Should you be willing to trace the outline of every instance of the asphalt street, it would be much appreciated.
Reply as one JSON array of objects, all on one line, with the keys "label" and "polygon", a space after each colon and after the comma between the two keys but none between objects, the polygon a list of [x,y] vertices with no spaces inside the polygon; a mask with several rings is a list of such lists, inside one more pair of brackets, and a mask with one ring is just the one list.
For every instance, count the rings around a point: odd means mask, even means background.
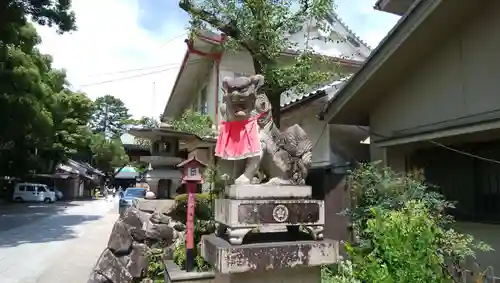
[{"label": "asphalt street", "polygon": [[112,227],[118,216],[117,201],[109,202],[104,200],[90,201],[65,202],[50,204],[20,204],[17,208],[5,206],[0,209],[0,283],[85,283],[97,259],[105,247]]}]

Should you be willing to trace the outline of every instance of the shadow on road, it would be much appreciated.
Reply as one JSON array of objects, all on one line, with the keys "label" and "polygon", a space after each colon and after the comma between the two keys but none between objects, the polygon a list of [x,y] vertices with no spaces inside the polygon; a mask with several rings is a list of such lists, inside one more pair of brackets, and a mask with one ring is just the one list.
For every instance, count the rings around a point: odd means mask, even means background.
[{"label": "shadow on road", "polygon": [[0,247],[14,247],[22,244],[31,243],[40,243],[56,241],[65,241],[77,237],[79,232],[78,229],[80,225],[86,222],[95,221],[101,218],[103,216],[95,215],[73,215],[69,214],[65,215],[63,214],[56,217],[44,219],[37,223],[38,225],[27,226],[16,230],[11,230],[1,234],[0,237]]},{"label": "shadow on road", "polygon": [[49,204],[41,203],[15,203],[5,206],[0,207],[0,233],[35,222],[49,216],[61,214],[66,208],[84,205],[80,202],[57,202]]}]

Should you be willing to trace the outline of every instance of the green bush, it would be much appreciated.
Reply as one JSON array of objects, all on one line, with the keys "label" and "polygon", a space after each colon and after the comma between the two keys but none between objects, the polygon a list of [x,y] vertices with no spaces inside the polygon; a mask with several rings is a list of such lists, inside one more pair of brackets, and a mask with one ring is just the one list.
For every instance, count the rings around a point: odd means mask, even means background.
[{"label": "green bush", "polygon": [[374,218],[367,220],[365,233],[370,235],[370,246],[368,251],[365,247],[358,248],[347,245],[347,249],[356,266],[357,278],[365,282],[394,283],[422,283],[433,282],[437,283],[448,282],[449,278],[443,268],[444,260],[439,251],[440,228],[434,218],[430,215],[429,210],[423,201],[411,200],[405,204],[401,209],[392,211],[387,210],[378,212],[373,209]]},{"label": "green bush", "polygon": [[[209,220],[213,218],[212,205],[212,198],[211,194],[207,193],[200,193],[195,195],[195,218],[203,220]],[[185,224],[186,223],[187,209],[187,204],[188,194],[179,194],[174,199],[176,203],[175,208],[172,216],[175,220],[180,221]]]},{"label": "green bush", "polygon": [[[195,220],[194,242],[196,247],[195,264],[195,269],[198,271],[206,271],[211,267],[204,260],[200,253],[201,241],[201,237],[204,235],[210,234],[214,232],[215,226],[212,221],[199,220]],[[181,267],[185,267],[186,261],[186,247],[184,241],[176,245],[174,251],[173,260],[177,265]]]},{"label": "green bush", "polygon": [[323,268],[323,283],[334,283],[375,282],[379,283],[434,282],[452,282],[446,270],[445,259],[457,261],[474,256],[476,250],[491,250],[491,248],[483,243],[474,241],[472,236],[459,233],[451,228],[454,219],[447,212],[454,207],[452,202],[446,201],[443,196],[431,190],[424,180],[422,172],[417,171],[410,174],[398,174],[387,168],[381,168],[374,164],[361,164],[357,170],[351,171],[348,180],[351,199],[351,208],[345,211],[353,225],[354,241],[345,245],[350,257],[350,262],[343,262],[336,268]]}]

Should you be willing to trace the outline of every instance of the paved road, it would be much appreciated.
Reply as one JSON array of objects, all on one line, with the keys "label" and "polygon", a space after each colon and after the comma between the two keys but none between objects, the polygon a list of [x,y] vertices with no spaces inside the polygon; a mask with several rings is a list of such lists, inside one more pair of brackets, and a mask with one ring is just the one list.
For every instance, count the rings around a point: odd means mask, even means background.
[{"label": "paved road", "polygon": [[59,201],[51,204],[39,203],[9,203],[0,207],[0,233],[12,229],[35,222],[42,219],[62,212],[71,207],[82,206],[90,201]]},{"label": "paved road", "polygon": [[[113,224],[118,216],[116,202],[94,201],[78,202],[58,208],[55,213],[49,209],[41,207],[32,209],[41,215],[34,219],[22,212],[10,214],[4,211],[2,215],[18,215],[9,217],[20,220],[25,219],[30,223],[17,227],[12,224],[13,220],[9,220],[8,227],[0,230],[0,283],[85,283],[92,268],[106,244]],[[0,226],[4,225],[3,220],[9,218],[2,216],[0,220]]]}]

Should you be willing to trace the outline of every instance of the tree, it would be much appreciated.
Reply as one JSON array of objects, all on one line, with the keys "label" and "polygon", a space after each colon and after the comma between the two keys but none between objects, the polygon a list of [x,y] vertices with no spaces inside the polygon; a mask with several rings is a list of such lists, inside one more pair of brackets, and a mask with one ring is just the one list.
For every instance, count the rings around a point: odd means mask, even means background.
[{"label": "tree", "polygon": [[214,135],[212,128],[213,123],[208,115],[204,115],[198,112],[192,111],[191,109],[187,109],[183,114],[180,119],[176,119],[168,121],[168,123],[173,129],[184,132],[191,133],[203,138],[203,137],[212,136]]},{"label": "tree", "polygon": [[108,178],[112,178],[115,173],[115,168],[119,168],[124,166],[130,161],[124,150],[123,145],[119,139],[108,139],[105,135],[101,133],[97,133],[90,137],[90,147],[92,154],[92,164],[105,173]]},{"label": "tree", "polygon": [[306,20],[312,20],[318,23],[333,11],[334,5],[334,0],[288,0],[283,1],[267,0],[203,0],[197,1],[181,0],[179,6],[191,15],[191,28],[194,33],[200,29],[217,30],[227,35],[228,39],[221,48],[228,50],[245,50],[249,52],[253,60],[255,72],[264,75],[266,79],[265,91],[269,98],[273,107],[273,117],[278,127],[280,120],[280,95],[285,91],[293,88],[297,91],[303,91],[309,87],[324,83],[333,78],[336,69],[334,64],[324,70],[312,67],[329,59],[319,55],[307,49],[302,50],[291,65],[284,65],[281,61],[283,53],[294,45],[286,36],[290,31],[301,30]]},{"label": "tree", "polygon": [[89,118],[91,101],[82,94],[74,93],[68,89],[65,71],[52,69],[52,57],[40,53],[36,47],[41,41],[34,28],[30,23],[23,26],[12,25],[12,32],[16,31],[17,42],[2,46],[4,52],[0,53],[1,62],[0,73],[0,118],[3,122],[0,126],[0,169],[3,174],[14,176],[20,176],[30,171],[49,171],[59,162],[63,160],[83,146],[80,137],[84,135],[85,128]]},{"label": "tree", "polygon": [[94,103],[94,109],[91,121],[91,128],[97,133],[102,133],[109,137],[116,138],[122,135],[126,131],[127,127],[130,123],[131,116],[128,109],[125,105],[122,100],[111,95],[105,95],[105,96],[97,98]]},{"label": "tree", "polygon": [[28,17],[39,24],[57,27],[60,33],[71,31],[76,29],[75,20],[75,14],[71,10],[71,1],[65,0],[48,1],[30,0],[2,0],[0,3],[0,43],[6,44],[11,43],[17,44],[19,41],[18,27],[26,26],[28,22]]},{"label": "tree", "polygon": [[150,117],[142,116],[140,119],[136,120],[131,120],[131,125],[136,126],[143,128],[155,128],[159,127],[160,123],[159,121],[152,117]]}]

